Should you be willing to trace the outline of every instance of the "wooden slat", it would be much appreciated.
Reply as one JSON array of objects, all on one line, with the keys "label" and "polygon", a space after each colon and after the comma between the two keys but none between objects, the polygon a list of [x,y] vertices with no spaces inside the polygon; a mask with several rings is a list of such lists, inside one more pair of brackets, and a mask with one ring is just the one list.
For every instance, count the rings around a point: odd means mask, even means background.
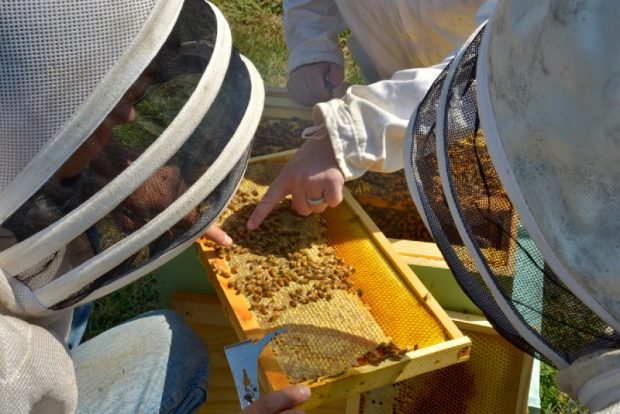
[{"label": "wooden slat", "polygon": [[266,92],[264,108],[262,116],[265,118],[294,118],[294,117],[306,120],[312,120],[312,106],[306,106],[298,103],[291,98],[286,89],[276,87],[268,86],[265,88]]},{"label": "wooden slat", "polygon": [[281,97],[290,97],[290,96],[287,89],[283,87],[281,87],[270,85],[265,85],[265,92],[266,96]]},{"label": "wooden slat", "polygon": [[445,269],[449,268],[442,255],[439,249],[435,243],[398,239],[390,239],[391,244],[396,251],[407,264],[412,265],[424,266]]}]

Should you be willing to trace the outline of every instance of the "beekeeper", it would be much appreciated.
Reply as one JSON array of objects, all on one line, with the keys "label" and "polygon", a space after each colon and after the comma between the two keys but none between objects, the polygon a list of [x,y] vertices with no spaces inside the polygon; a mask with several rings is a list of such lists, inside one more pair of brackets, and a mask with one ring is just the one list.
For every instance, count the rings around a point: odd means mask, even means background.
[{"label": "beekeeper", "polygon": [[[318,102],[313,112],[315,126],[303,132],[307,140],[266,195],[249,222],[249,229],[255,229],[278,201],[288,194],[293,195],[293,206],[298,213],[307,215],[341,203],[343,182],[354,179],[369,171],[391,172],[403,168],[401,150],[408,121],[434,80],[474,29],[487,18],[495,5],[496,0],[476,0],[432,2],[413,0],[401,2],[306,0],[288,0],[283,2],[286,43],[289,49],[289,76],[287,86],[293,97],[303,103],[310,104]],[[338,33],[349,27],[353,35],[351,45],[353,54],[367,80],[376,83],[351,86],[341,99],[331,99],[331,91],[342,82],[344,59],[338,41]]]},{"label": "beekeeper", "polygon": [[366,82],[371,83],[390,78],[395,72],[406,69],[431,66],[440,63],[452,51],[459,47],[476,25],[486,18],[495,1],[475,0],[430,2],[417,0],[397,1],[296,0],[285,0],[283,4],[284,14],[285,39],[289,50],[288,68],[289,72],[287,86],[293,98],[308,105],[329,100],[332,96],[332,91],[340,86],[344,77],[344,58],[339,42],[339,33],[348,28],[352,34],[347,40],[348,47]]},{"label": "beekeeper", "polygon": [[[123,287],[175,256],[208,229],[231,197],[245,169],[264,98],[263,84],[251,63],[232,50],[229,26],[217,8],[202,0],[136,1],[89,0],[4,2],[0,7],[2,22],[0,49],[0,258],[0,411],[4,413],[141,412],[194,412],[207,396],[208,354],[200,338],[172,311],[150,312],[114,328],[68,351],[67,344],[75,308]],[[268,395],[245,412],[279,413],[308,398],[308,388],[299,387]],[[207,233],[222,244],[231,243],[223,232],[211,229]]]},{"label": "beekeeper", "polygon": [[[409,189],[423,219],[460,285],[502,335],[519,347],[558,368],[558,387],[593,412],[610,413],[620,412],[620,222],[620,139],[617,114],[620,103],[620,47],[617,42],[620,5],[614,2],[550,0],[501,0],[487,23],[474,32],[447,67],[439,73],[408,123],[405,144],[393,148],[402,157]],[[315,163],[339,168],[334,159],[331,164],[324,160]],[[320,183],[314,189],[331,188]]]}]

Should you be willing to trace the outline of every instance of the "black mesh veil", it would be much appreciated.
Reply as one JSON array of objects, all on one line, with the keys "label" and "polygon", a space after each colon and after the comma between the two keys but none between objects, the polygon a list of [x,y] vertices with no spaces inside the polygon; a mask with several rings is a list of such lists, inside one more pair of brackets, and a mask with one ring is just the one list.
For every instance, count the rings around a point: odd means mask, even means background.
[{"label": "black mesh veil", "polygon": [[484,283],[455,227],[442,191],[437,159],[435,134],[440,94],[450,66],[449,64],[437,78],[419,106],[411,127],[409,161],[405,165],[409,187],[417,207],[423,216],[426,224],[447,263],[455,274],[458,284],[477,306],[487,314],[487,318],[500,333],[521,349],[530,354],[535,355],[535,351],[512,327],[493,299],[488,289]]},{"label": "black mesh veil", "polygon": [[[122,193],[121,177],[134,188],[120,202],[107,206],[105,199],[98,200],[99,207],[104,213],[74,238],[34,265],[20,271],[15,278],[32,290],[49,309],[61,309],[101,295],[98,291],[123,279],[131,280],[173,256],[203,233],[225,207],[240,182],[249,158],[250,144],[261,112],[263,95],[262,83],[250,63],[220,40],[224,31],[230,36],[219,11],[203,0],[191,0],[185,2],[177,21],[163,47],[131,89],[103,123],[47,183],[1,226],[12,232],[18,244],[10,247],[15,250],[44,232],[64,226],[63,221],[78,220],[81,212],[101,193],[115,184]],[[207,100],[206,96],[212,96],[210,105],[202,110],[199,106]],[[108,261],[107,270],[97,262]],[[175,217],[171,222],[161,217]]]},{"label": "black mesh veil", "polygon": [[519,216],[503,189],[487,151],[484,136],[480,126],[476,101],[476,62],[483,28],[437,80],[419,108],[412,129],[408,176],[409,186],[433,236],[460,285],[500,333],[519,348],[556,366],[564,366],[584,354],[602,348],[618,348],[620,337],[572,294],[555,276],[545,263],[520,221]]}]

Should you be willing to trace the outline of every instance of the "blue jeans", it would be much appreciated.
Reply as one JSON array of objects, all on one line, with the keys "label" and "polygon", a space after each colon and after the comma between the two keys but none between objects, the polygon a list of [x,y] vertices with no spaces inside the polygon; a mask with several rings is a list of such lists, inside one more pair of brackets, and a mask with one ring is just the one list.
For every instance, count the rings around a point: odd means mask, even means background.
[{"label": "blue jeans", "polygon": [[74,348],[71,353],[75,368],[78,388],[78,400],[77,413],[194,413],[207,398],[208,352],[202,340],[193,332],[180,315],[170,310],[148,312],[117,326]]}]

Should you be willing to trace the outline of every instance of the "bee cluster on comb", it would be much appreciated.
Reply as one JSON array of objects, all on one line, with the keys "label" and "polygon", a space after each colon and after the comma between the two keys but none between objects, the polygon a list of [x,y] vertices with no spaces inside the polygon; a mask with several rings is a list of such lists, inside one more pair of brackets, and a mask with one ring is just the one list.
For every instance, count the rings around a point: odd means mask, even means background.
[{"label": "bee cluster on comb", "polygon": [[377,226],[388,238],[414,240],[428,242],[433,242],[432,237],[426,228],[409,193],[403,170],[388,174],[384,173],[368,172],[358,179],[346,183],[347,188],[361,205]]},{"label": "bee cluster on comb", "polygon": [[[353,287],[350,277],[355,271],[354,267],[344,262],[329,245],[320,242],[326,239],[324,232],[325,228],[319,215],[308,218],[302,218],[292,213],[289,200],[280,204],[255,232],[246,232],[245,225],[251,211],[247,206],[254,206],[258,201],[258,192],[248,192],[241,190],[228,208],[233,213],[222,224],[222,228],[237,242],[229,248],[214,245],[215,257],[225,260],[229,267],[230,272],[220,269],[215,270],[217,275],[229,279],[227,287],[246,297],[250,303],[250,309],[274,322],[282,311],[289,307],[293,308],[313,302],[332,299],[332,291],[336,289],[350,291]],[[308,221],[315,223],[317,228],[322,229],[309,237],[305,235],[304,228],[308,227]]]},{"label": "bee cluster on comb", "polygon": [[[267,187],[257,182],[271,182],[264,177],[257,179],[255,175],[271,174],[268,166],[254,166],[242,182],[237,193],[218,223],[235,241],[233,246],[226,248],[211,244],[214,258],[211,262],[216,275],[226,289],[245,298],[261,329],[268,331],[287,326],[288,331],[272,340],[271,346],[279,363],[292,383],[311,381],[341,373],[360,365],[361,358],[370,352],[377,356],[371,362],[397,358],[404,354],[391,341],[362,300],[363,292],[354,283],[356,269],[342,258],[330,242],[326,223],[321,214],[302,218],[292,211],[290,200],[285,200],[276,207],[256,231],[248,232],[246,228],[247,221]],[[390,353],[379,351],[384,348],[394,350]]]}]

